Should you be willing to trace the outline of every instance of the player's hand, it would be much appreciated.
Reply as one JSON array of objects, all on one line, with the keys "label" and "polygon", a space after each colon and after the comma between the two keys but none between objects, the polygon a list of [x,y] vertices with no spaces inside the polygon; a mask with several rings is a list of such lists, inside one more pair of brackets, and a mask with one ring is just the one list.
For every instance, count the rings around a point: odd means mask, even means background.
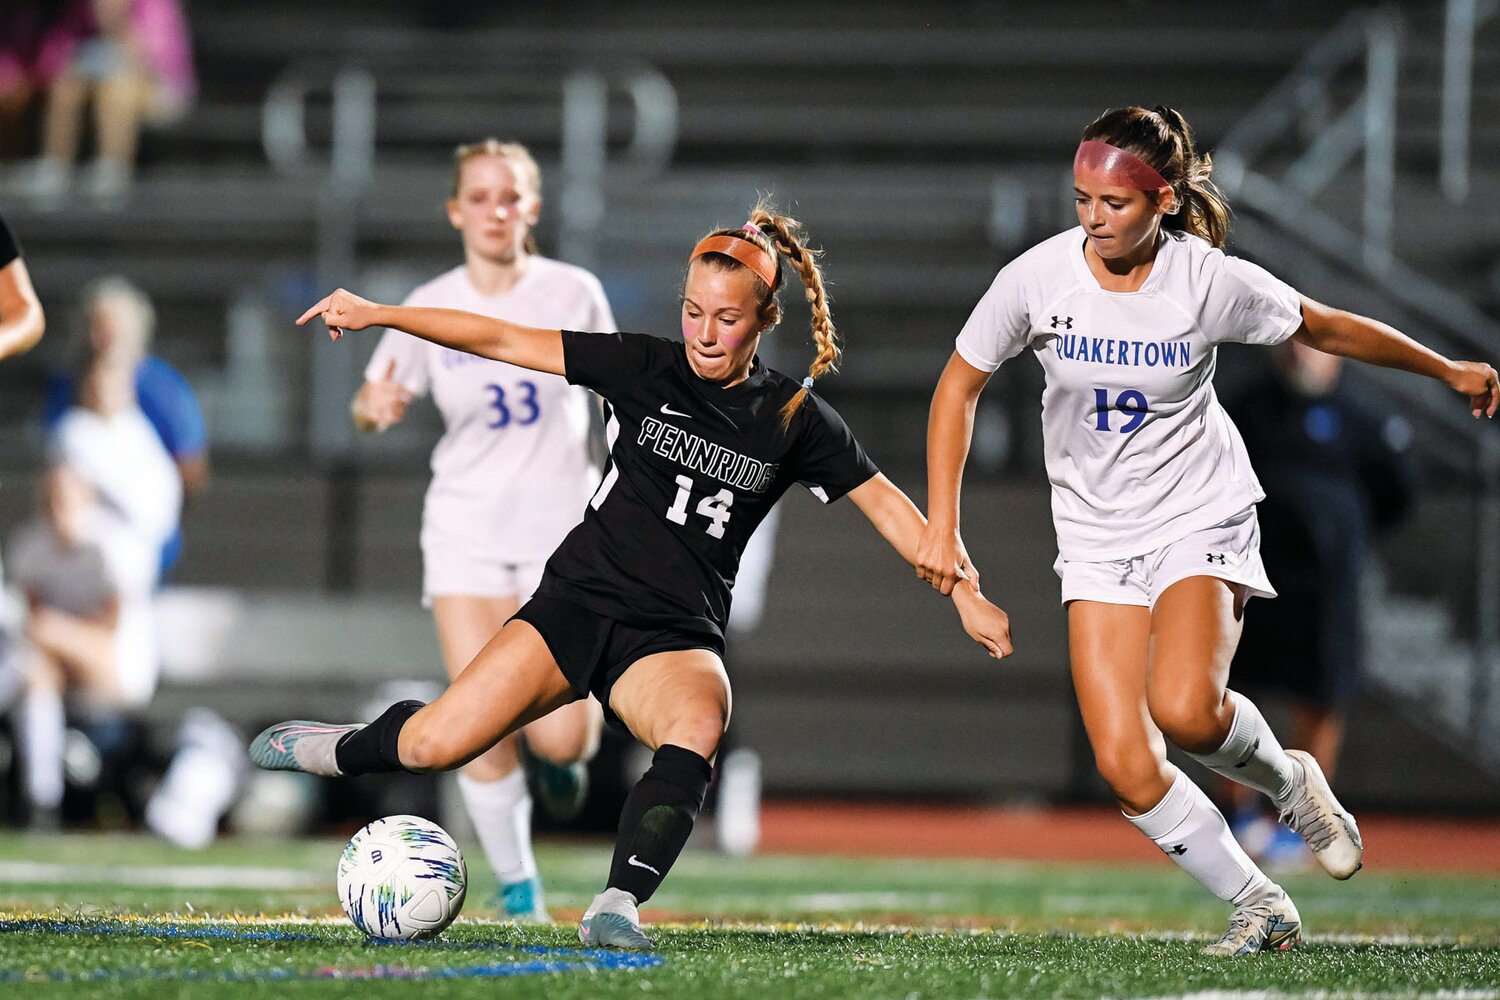
[{"label": "player's hand", "polygon": [[1453,362],[1451,371],[1446,380],[1450,387],[1469,398],[1472,414],[1476,419],[1482,415],[1493,418],[1500,403],[1500,380],[1494,367],[1482,362]]},{"label": "player's hand", "polygon": [[395,381],[396,361],[393,357],[381,378],[366,381],[354,398],[351,409],[356,426],[361,430],[382,432],[402,419],[413,397],[411,392]]},{"label": "player's hand", "polygon": [[1002,659],[1013,652],[1009,618],[1006,612],[983,597],[975,594],[958,601],[957,605],[963,625],[970,637],[983,646],[993,658]]},{"label": "player's hand", "polygon": [[929,523],[919,544],[915,566],[916,575],[931,585],[945,596],[950,595],[959,581],[965,581],[976,594],[979,590],[979,573],[970,560],[956,529],[943,529]]},{"label": "player's hand", "polygon": [[340,288],[309,309],[296,321],[298,325],[304,325],[314,317],[321,317],[327,326],[330,338],[336,341],[346,331],[358,331],[374,324],[378,305]]}]

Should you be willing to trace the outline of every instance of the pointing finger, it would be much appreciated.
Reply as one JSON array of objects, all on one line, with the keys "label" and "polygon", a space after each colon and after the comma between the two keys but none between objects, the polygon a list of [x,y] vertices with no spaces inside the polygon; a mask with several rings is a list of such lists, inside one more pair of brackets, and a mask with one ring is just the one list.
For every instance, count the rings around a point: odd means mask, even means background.
[{"label": "pointing finger", "polygon": [[296,325],[304,325],[309,319],[326,311],[330,302],[331,296],[327,296],[310,308],[296,320]]}]

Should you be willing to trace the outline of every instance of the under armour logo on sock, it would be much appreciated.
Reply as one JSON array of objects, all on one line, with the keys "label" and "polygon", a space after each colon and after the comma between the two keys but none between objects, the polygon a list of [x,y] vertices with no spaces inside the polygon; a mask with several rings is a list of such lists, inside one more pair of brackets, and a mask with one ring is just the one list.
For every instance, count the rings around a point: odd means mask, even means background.
[{"label": "under armour logo on sock", "polygon": [[1252,744],[1242,759],[1237,762],[1232,766],[1235,768],[1244,768],[1254,756],[1261,744],[1261,738],[1257,737]]},{"label": "under armour logo on sock", "polygon": [[1172,855],[1183,855],[1188,852],[1186,846],[1182,844],[1178,844],[1168,848],[1162,848],[1163,852]]},{"label": "under armour logo on sock", "polygon": [[629,865],[647,870],[659,876],[662,874],[659,870],[639,860],[633,853],[626,861]]}]

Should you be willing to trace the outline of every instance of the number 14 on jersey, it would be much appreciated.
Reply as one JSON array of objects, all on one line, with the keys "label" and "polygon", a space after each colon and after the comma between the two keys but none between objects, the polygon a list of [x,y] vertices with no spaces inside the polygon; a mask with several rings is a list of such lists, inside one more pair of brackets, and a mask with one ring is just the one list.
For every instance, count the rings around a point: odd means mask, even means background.
[{"label": "number 14 on jersey", "polygon": [[[715,494],[704,496],[697,504],[695,510],[697,514],[707,518],[709,522],[704,529],[713,538],[724,538],[725,526],[731,515],[730,509],[734,500],[734,494],[726,487]],[[678,474],[675,478],[678,489],[672,505],[666,512],[666,519],[680,525],[686,525],[688,521],[687,507],[694,484],[690,477]]]}]

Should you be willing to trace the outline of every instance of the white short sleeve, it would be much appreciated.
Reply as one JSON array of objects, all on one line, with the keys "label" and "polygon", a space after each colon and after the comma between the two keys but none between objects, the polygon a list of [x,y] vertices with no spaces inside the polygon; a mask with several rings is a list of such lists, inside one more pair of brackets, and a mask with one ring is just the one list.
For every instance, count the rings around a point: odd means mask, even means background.
[{"label": "white short sleeve", "polygon": [[1023,259],[1018,259],[1001,270],[988,290],[977,304],[956,339],[956,350],[965,361],[980,371],[993,372],[1005,361],[1016,356],[1028,345],[1031,324],[1023,280]]},{"label": "white short sleeve", "polygon": [[1209,285],[1204,299],[1201,326],[1212,343],[1233,342],[1264,346],[1279,344],[1292,336],[1302,323],[1301,296],[1296,290],[1254,263],[1225,255],[1222,259],[1222,266]]},{"label": "white short sleeve", "polygon": [[383,381],[388,375],[414,396],[426,395],[430,387],[430,377],[427,360],[429,353],[425,342],[401,331],[388,329],[381,338],[365,369],[365,381]]}]

